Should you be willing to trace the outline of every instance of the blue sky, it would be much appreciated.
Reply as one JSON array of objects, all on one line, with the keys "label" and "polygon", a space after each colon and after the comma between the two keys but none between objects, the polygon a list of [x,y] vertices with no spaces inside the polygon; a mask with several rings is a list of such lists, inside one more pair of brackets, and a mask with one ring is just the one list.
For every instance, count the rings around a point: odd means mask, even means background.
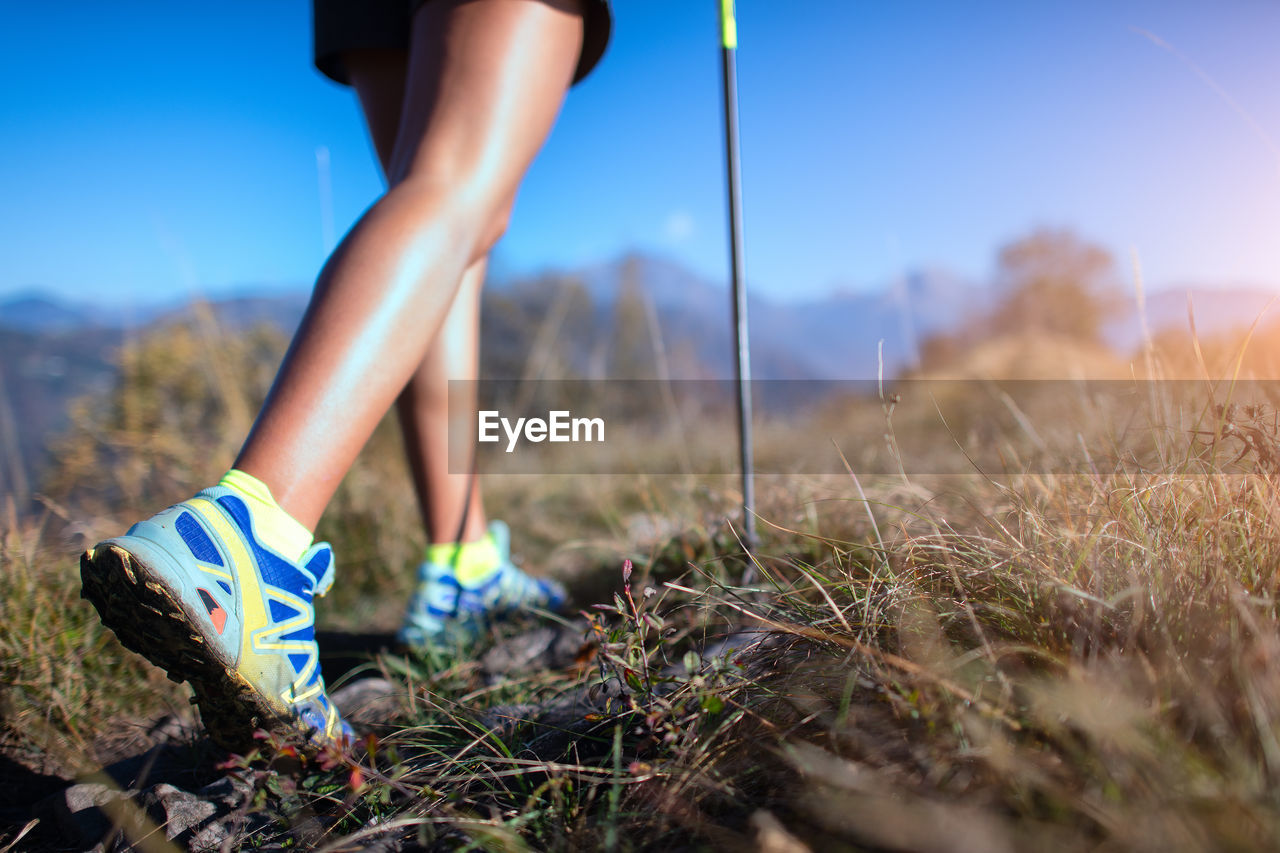
[{"label": "blue sky", "polygon": [[[740,71],[748,268],[752,288],[783,300],[880,287],[909,269],[939,265],[975,279],[988,274],[998,245],[1039,225],[1071,226],[1126,259],[1137,250],[1149,286],[1237,282],[1280,288],[1280,4],[1270,0],[1079,0],[1073,3],[819,0],[739,0]],[[317,151],[328,152],[335,227],[340,235],[381,190],[353,96],[312,70],[309,5],[305,0],[232,0],[212,5],[137,0],[113,5],[72,0],[56,4],[13,4],[0,37],[0,72],[8,82],[0,113],[0,226],[4,248],[0,295],[37,287],[74,297],[148,302],[243,289],[307,287],[322,263],[326,250]],[[716,0],[615,0],[616,38],[595,74],[570,94],[559,123],[523,188],[497,263],[507,275],[600,262],[634,247],[664,253],[717,280],[726,276]]]}]

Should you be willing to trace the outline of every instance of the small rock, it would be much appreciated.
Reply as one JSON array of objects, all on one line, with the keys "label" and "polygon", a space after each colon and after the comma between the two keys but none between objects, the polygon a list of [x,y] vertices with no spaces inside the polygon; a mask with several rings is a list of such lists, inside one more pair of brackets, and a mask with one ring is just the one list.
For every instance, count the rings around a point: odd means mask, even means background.
[{"label": "small rock", "polygon": [[497,644],[482,656],[480,661],[482,669],[492,677],[526,672],[536,669],[561,669],[571,665],[580,658],[589,643],[586,637],[588,626],[585,620],[576,620],[567,626],[561,625],[542,626],[518,635]]},{"label": "small rock", "polygon": [[605,685],[580,686],[542,704],[529,703],[498,705],[476,714],[476,722],[518,748],[521,753],[546,760],[559,759],[569,747],[590,752],[597,743],[604,743],[607,750],[612,741],[593,737],[599,732],[612,727],[620,712],[627,713],[617,699],[620,694],[615,680]]},{"label": "small rock", "polygon": [[238,812],[211,820],[195,831],[186,839],[181,839],[189,851],[217,851],[242,849],[245,839],[252,835],[263,837],[266,828],[270,827],[271,821],[262,815],[254,815]]},{"label": "small rock", "polygon": [[345,685],[332,692],[331,699],[344,717],[350,722],[361,724],[373,724],[385,722],[397,712],[401,703],[401,698],[396,695],[397,688],[388,680],[374,677],[361,679]]},{"label": "small rock", "polygon": [[579,758],[589,757],[599,750],[609,751],[613,740],[603,734],[611,731],[616,722],[631,715],[627,705],[619,700],[625,693],[625,689],[617,679],[611,679],[604,684],[578,687],[543,705],[529,706],[506,706],[525,715],[526,722],[520,723],[521,753],[543,760],[558,760],[572,750]]},{"label": "small rock", "polygon": [[701,658],[704,663],[718,657],[728,658],[731,662],[735,657],[754,654],[776,642],[777,635],[767,631],[751,630],[744,630],[731,633],[724,637],[705,646],[701,652]]},{"label": "small rock", "polygon": [[[208,744],[197,739],[196,731],[190,720],[171,715],[158,720],[148,729],[146,739],[152,745],[144,751],[122,758],[104,767],[102,771],[122,788],[143,789],[151,785],[166,782],[182,788],[193,788],[209,778],[211,768],[208,756]],[[83,781],[96,781],[92,776]]]},{"label": "small rock", "polygon": [[238,849],[239,845],[234,841],[228,843],[229,838],[239,838],[239,822],[233,824],[229,821],[213,821],[193,834],[187,842],[187,849],[191,851],[217,851]]},{"label": "small rock", "polygon": [[612,676],[604,681],[588,685],[582,689],[581,695],[576,701],[580,704],[590,705],[590,710],[606,714],[611,712],[615,704],[631,693],[630,689],[617,676]]},{"label": "small rock", "polygon": [[522,726],[537,718],[544,710],[542,706],[530,703],[498,705],[477,713],[476,718],[479,725],[496,733],[501,740],[511,739]]},{"label": "small rock", "polygon": [[264,853],[312,848],[298,846],[296,839],[282,837],[272,818],[262,813],[238,812],[211,820],[188,838],[176,839],[186,850],[212,853],[230,850],[251,849]]},{"label": "small rock", "polygon": [[774,815],[764,810],[758,810],[750,817],[750,823],[755,831],[758,850],[762,853],[810,853],[810,848],[790,833]]},{"label": "small rock", "polygon": [[223,777],[201,788],[198,793],[204,799],[217,803],[221,809],[232,810],[247,804],[252,797],[254,792],[253,785],[239,775],[233,774]]},{"label": "small rock", "polygon": [[143,793],[140,804],[164,831],[166,838],[173,840],[199,826],[217,813],[217,805],[194,794],[165,783],[150,787]]},{"label": "small rock", "polygon": [[184,843],[189,850],[222,850],[225,844],[227,849],[237,849],[236,841],[242,837],[247,823],[247,812],[254,793],[253,785],[238,774],[229,774],[203,787],[197,793],[199,798],[214,808],[213,816],[194,829]]},{"label": "small rock", "polygon": [[101,808],[133,796],[136,791],[123,791],[118,788],[100,783],[78,783],[48,797],[36,804],[33,810],[35,816],[55,827],[64,840],[80,849],[86,849],[100,842],[112,829],[112,820]]},{"label": "small rock", "polygon": [[177,742],[182,743],[189,743],[197,737],[197,728],[193,719],[170,714],[157,719],[148,730],[147,734],[154,742],[161,743]]},{"label": "small rock", "polygon": [[536,662],[547,656],[556,636],[556,630],[551,627],[540,627],[499,643],[483,655],[480,662],[483,669],[490,674],[503,675],[522,670],[536,668]]}]

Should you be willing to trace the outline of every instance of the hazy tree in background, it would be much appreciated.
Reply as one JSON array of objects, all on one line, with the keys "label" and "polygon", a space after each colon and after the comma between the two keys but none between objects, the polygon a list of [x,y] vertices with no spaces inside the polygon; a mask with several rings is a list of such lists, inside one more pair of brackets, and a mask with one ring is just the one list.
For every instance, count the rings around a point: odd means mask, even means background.
[{"label": "hazy tree in background", "polygon": [[612,378],[635,379],[658,379],[656,367],[656,346],[650,316],[652,311],[649,294],[645,290],[641,260],[633,254],[625,259],[622,266],[619,290],[614,307],[611,328],[611,344],[608,361],[608,375]]},{"label": "hazy tree in background", "polygon": [[1091,341],[1099,340],[1102,326],[1115,292],[1114,258],[1106,250],[1081,238],[1071,230],[1043,228],[1003,246],[998,255],[996,281],[1001,300],[989,319],[989,332],[993,334],[1017,333],[1031,331],[1053,333]]}]

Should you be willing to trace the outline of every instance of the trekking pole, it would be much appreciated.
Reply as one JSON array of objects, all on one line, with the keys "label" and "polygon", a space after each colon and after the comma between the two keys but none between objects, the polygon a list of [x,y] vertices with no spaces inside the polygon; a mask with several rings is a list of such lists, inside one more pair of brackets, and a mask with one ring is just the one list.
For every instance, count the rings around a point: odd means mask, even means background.
[{"label": "trekking pole", "polygon": [[[754,510],[753,457],[748,319],[744,275],[744,243],[741,206],[736,59],[737,37],[735,0],[719,0],[720,6],[722,69],[724,101],[728,204],[736,376],[736,395],[742,477],[743,516],[743,540],[749,549],[757,544]],[[754,564],[749,562],[743,584],[749,584],[754,578]]]}]

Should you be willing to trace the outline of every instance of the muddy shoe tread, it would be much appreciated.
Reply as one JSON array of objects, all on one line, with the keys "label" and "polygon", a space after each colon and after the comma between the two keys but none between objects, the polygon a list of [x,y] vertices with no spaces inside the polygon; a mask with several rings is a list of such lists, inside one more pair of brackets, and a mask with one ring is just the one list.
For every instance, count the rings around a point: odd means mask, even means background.
[{"label": "muddy shoe tread", "polygon": [[204,725],[213,740],[226,749],[241,751],[251,748],[255,730],[265,729],[283,733],[296,733],[293,724],[263,704],[257,691],[237,672],[215,659],[198,626],[197,616],[189,612],[165,584],[150,576],[147,567],[118,546],[107,545],[86,551],[81,558],[82,596],[95,606],[104,624],[113,631],[122,645],[164,670],[171,681],[191,683]]}]

